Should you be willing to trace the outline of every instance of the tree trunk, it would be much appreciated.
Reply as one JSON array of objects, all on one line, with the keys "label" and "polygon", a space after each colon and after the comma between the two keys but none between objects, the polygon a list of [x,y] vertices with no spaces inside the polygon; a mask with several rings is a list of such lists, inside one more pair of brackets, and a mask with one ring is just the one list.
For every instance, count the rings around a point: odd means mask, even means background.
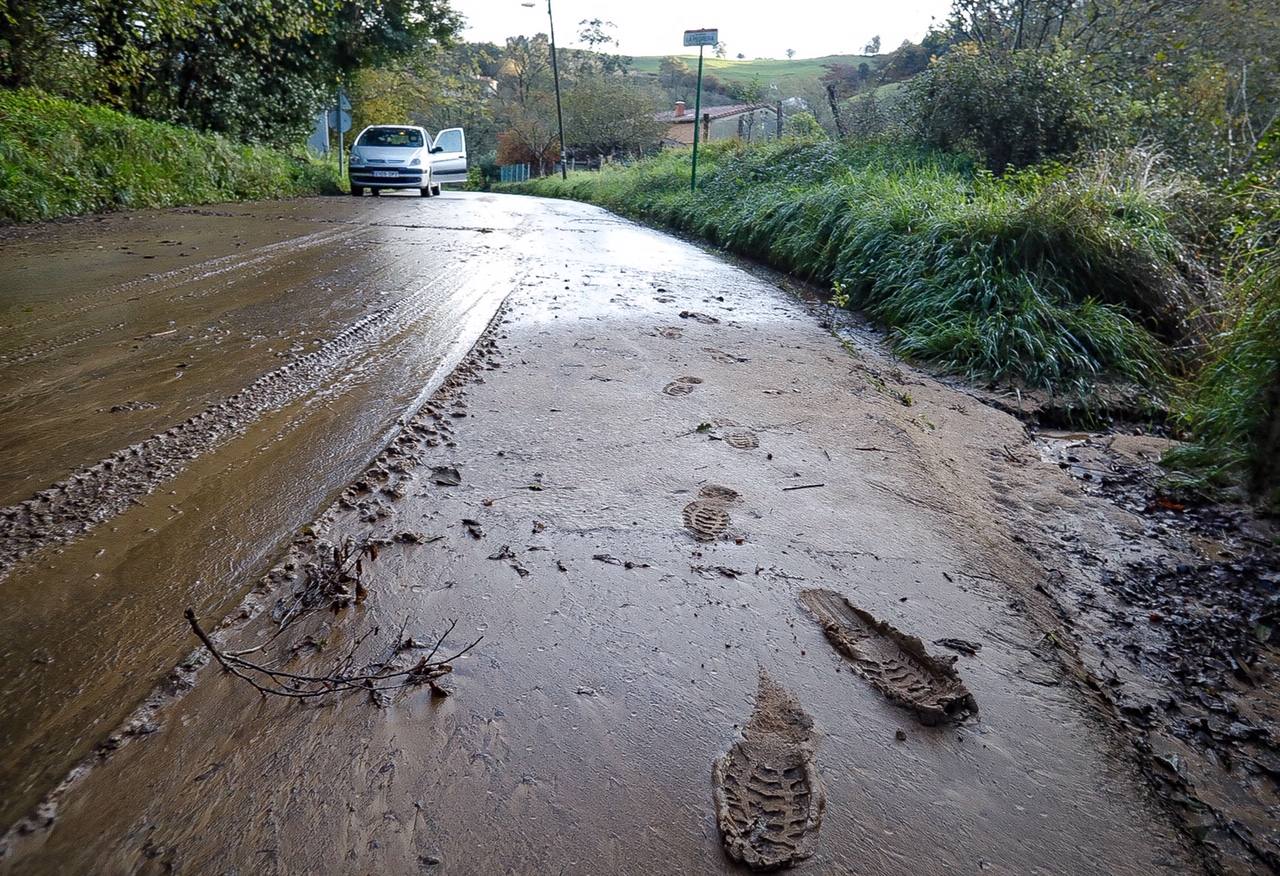
[{"label": "tree trunk", "polygon": [[130,33],[127,8],[123,2],[106,2],[96,11],[94,39],[100,79],[100,85],[105,102],[122,109],[127,108],[125,97],[129,90],[131,76],[128,67],[127,58]]},{"label": "tree trunk", "polygon": [[42,47],[35,13],[17,8],[15,3],[6,0],[0,7],[0,46],[8,47],[0,52],[0,87],[19,88],[32,84],[34,71],[32,61],[39,53]]}]

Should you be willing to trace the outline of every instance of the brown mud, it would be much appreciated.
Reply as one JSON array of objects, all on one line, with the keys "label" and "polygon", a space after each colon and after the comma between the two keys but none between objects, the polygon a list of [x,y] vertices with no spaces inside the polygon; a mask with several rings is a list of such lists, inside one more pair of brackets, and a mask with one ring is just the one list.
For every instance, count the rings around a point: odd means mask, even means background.
[{"label": "brown mud", "polygon": [[817,844],[826,797],[813,752],[813,722],[797,702],[761,669],[755,708],[741,738],[713,767],[713,782],[717,817],[727,855],[755,870],[770,870],[791,866],[812,855]]},{"label": "brown mud", "polygon": [[[422,283],[432,271],[413,258],[466,259],[458,300],[404,333],[404,361],[325,417],[240,436],[197,459],[150,496],[175,488],[216,457],[238,490],[225,506],[208,496],[168,527],[136,542],[158,509],[135,506],[85,534],[18,560],[3,585],[16,591],[5,633],[7,671],[19,677],[72,663],[61,685],[15,690],[12,726],[65,741],[6,761],[22,796],[9,810],[20,819],[0,843],[0,872],[89,872],[729,872],[708,766],[733,748],[765,668],[822,731],[822,837],[801,867],[815,872],[1180,873],[1217,868],[1248,873],[1268,844],[1265,801],[1191,742],[1177,762],[1195,787],[1179,792],[1222,815],[1195,824],[1152,771],[1155,734],[1131,722],[1102,669],[1079,593],[1100,593],[1106,564],[1175,553],[1148,518],[1083,489],[1014,418],[887,357],[874,343],[841,345],[778,286],[703,251],[582,204],[461,194],[321,205],[346,217],[324,225],[369,236],[366,258],[392,260]],[[313,672],[367,639],[433,642],[456,620],[459,641],[484,640],[452,665],[444,698],[421,686],[379,706],[357,696],[311,705],[267,697],[203,661],[193,639],[181,616],[190,603],[223,650]],[[851,671],[798,601],[810,589],[836,589],[869,614],[928,642],[966,643],[957,663],[982,719],[926,728]],[[158,408],[101,415],[112,425],[65,467],[45,466],[41,485],[159,431],[206,408],[218,393],[175,420],[174,399],[152,392],[105,394],[92,407],[148,400]],[[441,361],[421,335],[465,303],[490,302],[472,335],[442,321],[441,332],[469,348],[504,296],[508,307],[454,378],[437,386]],[[120,596],[77,613],[78,585],[108,533],[148,560],[99,586]],[[347,600],[326,589],[336,545],[377,543]],[[1264,706],[1273,684],[1263,648],[1239,710]],[[280,366],[243,347],[247,370],[221,382],[237,388]],[[726,524],[719,538],[697,539],[682,510],[692,503],[720,512],[687,516]],[[700,376],[695,392],[674,399],[660,390],[681,373]],[[1134,672],[1119,690],[1158,696],[1152,679]],[[311,210],[304,203],[231,208],[233,212]],[[739,450],[724,437],[748,429],[761,446]],[[235,531],[232,543],[209,537],[211,524]],[[311,446],[345,460],[318,466]],[[708,356],[708,347],[751,359],[747,363]],[[215,575],[192,561],[220,556]],[[275,434],[291,453],[267,455]],[[341,431],[368,416],[380,427]]]},{"label": "brown mud", "polygon": [[384,220],[405,209],[402,202],[317,200],[233,206],[219,212],[153,211],[6,232],[0,266],[0,492],[9,505],[0,509],[0,586],[15,610],[0,616],[0,799],[0,820],[8,822],[27,811],[47,788],[110,732],[192,646],[175,610],[189,604],[217,619],[233,609],[274,554],[343,488],[474,342],[519,275],[513,256],[495,273],[483,263],[501,247],[491,243],[450,254],[445,240],[475,235],[386,228]]}]

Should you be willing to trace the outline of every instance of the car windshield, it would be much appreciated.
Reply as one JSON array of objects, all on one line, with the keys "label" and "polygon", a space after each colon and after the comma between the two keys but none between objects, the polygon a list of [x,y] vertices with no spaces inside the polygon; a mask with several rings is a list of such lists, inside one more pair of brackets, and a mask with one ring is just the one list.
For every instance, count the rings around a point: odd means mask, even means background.
[{"label": "car windshield", "polygon": [[357,145],[375,147],[406,147],[415,148],[423,146],[422,132],[408,128],[377,128],[366,131],[362,134]]}]

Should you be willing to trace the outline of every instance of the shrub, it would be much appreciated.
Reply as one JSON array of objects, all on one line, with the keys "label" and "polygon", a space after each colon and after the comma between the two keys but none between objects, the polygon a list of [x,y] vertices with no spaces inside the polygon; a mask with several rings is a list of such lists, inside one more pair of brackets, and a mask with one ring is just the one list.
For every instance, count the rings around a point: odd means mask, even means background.
[{"label": "shrub", "polygon": [[908,92],[914,132],[924,143],[946,151],[973,151],[993,173],[1031,165],[1048,158],[1069,155],[1086,143],[1096,131],[1099,110],[1072,56],[1065,52],[1047,53],[1028,51],[984,54],[971,45],[959,47],[932,62],[926,71],[908,83]]},{"label": "shrub", "polygon": [[106,108],[85,106],[33,90],[0,90],[0,222],[23,222],[109,210],[278,197],[339,191],[337,166],[268,148],[238,144],[221,137],[162,123],[138,119]]}]

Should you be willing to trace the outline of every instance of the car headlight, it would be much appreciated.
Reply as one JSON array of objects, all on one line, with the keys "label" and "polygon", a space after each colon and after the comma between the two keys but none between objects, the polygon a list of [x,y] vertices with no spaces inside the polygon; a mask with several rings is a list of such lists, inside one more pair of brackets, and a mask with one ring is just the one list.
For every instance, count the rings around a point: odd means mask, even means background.
[{"label": "car headlight", "polygon": [[361,166],[365,163],[363,157],[357,153],[352,152],[348,161],[350,166]]},{"label": "car headlight", "polygon": [[415,157],[410,161],[409,166],[421,166],[421,158]]}]

